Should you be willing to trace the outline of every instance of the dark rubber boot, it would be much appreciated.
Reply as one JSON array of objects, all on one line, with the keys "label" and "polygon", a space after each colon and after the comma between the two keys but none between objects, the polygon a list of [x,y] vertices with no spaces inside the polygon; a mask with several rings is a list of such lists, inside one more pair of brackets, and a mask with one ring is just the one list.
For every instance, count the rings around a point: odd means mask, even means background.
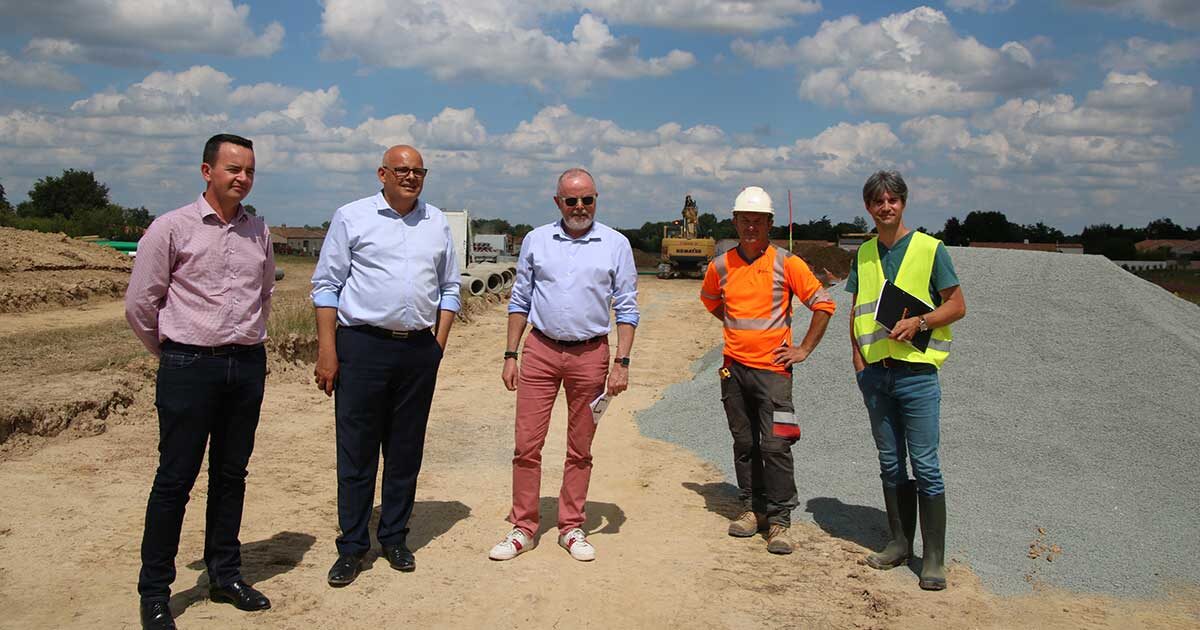
[{"label": "dark rubber boot", "polygon": [[919,584],[920,588],[926,590],[942,590],[946,588],[946,582],[944,562],[944,552],[946,517],[945,495],[941,494],[933,497],[918,496],[921,529],[923,541],[923,559]]},{"label": "dark rubber boot", "polygon": [[870,554],[866,559],[868,566],[881,570],[887,570],[902,565],[911,557],[917,518],[916,491],[915,485],[911,480],[895,488],[882,487],[891,539],[882,551]]}]

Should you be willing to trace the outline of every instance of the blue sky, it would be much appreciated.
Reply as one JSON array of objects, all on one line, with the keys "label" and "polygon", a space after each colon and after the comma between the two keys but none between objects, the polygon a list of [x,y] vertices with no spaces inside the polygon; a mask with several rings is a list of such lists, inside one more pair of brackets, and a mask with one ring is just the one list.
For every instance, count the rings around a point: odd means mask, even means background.
[{"label": "blue sky", "polygon": [[424,198],[439,207],[536,225],[554,219],[553,180],[566,167],[584,166],[598,177],[600,220],[623,228],[676,217],[689,192],[704,211],[724,216],[741,187],[760,184],[772,194],[785,222],[788,189],[798,222],[826,215],[836,221],[862,215],[861,184],[874,169],[898,168],[911,185],[907,222],[938,230],[949,216],[998,209],[1020,224],[1042,221],[1071,232],[1099,222],[1140,226],[1164,215],[1190,227],[1200,224],[1200,141],[1194,103],[1200,63],[1200,3],[1187,0],[946,0],[927,4],[804,0],[484,0],[296,0],[291,2],[70,0],[47,3],[0,0],[0,179],[11,202],[22,201],[35,180],[71,168],[92,170],[111,187],[114,201],[163,213],[188,201],[203,188],[198,171],[202,143],[213,132],[239,133],[255,140],[259,175],[249,200],[273,224],[320,224],[340,205],[376,191],[374,171],[386,146],[402,142],[417,145],[431,170]]}]

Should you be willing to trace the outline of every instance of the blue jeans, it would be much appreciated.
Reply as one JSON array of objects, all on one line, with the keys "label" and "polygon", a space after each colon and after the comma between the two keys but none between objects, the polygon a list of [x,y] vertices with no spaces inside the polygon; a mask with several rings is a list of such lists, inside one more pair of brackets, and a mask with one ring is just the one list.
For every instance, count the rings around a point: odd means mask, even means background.
[{"label": "blue jeans", "polygon": [[159,463],[147,504],[141,552],[142,565],[137,588],[143,601],[167,601],[176,574],[175,563],[186,505],[208,449],[208,493],[205,520],[204,560],[211,585],[225,586],[242,579],[239,533],[241,524],[248,462],[252,454],[266,377],[266,354],[261,345],[218,356],[206,355],[190,347],[175,344],[164,342],[157,375],[156,401],[159,423]]},{"label": "blue jeans", "polygon": [[919,494],[931,497],[945,493],[938,455],[940,402],[941,396],[937,370],[933,365],[902,365],[890,368],[874,363],[855,375],[869,415],[873,435],[878,452],[881,479],[886,487],[896,487],[907,482],[906,453],[911,462]]}]

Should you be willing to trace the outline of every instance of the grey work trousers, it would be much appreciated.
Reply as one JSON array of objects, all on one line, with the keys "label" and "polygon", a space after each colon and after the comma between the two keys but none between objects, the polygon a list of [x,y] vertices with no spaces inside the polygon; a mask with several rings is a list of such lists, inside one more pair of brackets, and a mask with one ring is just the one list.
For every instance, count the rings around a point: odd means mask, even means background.
[{"label": "grey work trousers", "polygon": [[769,523],[790,526],[791,511],[799,505],[791,446],[796,440],[776,437],[773,431],[776,414],[786,414],[790,418],[794,413],[791,376],[770,371],[750,368],[735,362],[729,362],[727,375],[721,374],[721,396],[733,441],[734,467],[743,509],[766,515]]}]

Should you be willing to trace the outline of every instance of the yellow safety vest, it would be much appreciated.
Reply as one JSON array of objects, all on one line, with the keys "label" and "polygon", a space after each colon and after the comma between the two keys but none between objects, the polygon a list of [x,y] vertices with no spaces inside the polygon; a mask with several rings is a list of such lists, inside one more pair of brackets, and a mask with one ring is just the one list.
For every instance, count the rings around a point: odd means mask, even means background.
[{"label": "yellow safety vest", "polygon": [[[926,351],[921,352],[909,343],[888,339],[888,331],[875,321],[874,316],[877,301],[882,292],[885,279],[876,236],[859,247],[857,255],[858,288],[852,313],[854,336],[866,363],[874,363],[887,358],[917,363],[928,363],[940,368],[949,355],[952,337],[949,325],[933,329],[932,336]],[[929,304],[933,304],[929,289],[937,247],[940,242],[935,237],[914,231],[895,279],[896,286]]]}]

